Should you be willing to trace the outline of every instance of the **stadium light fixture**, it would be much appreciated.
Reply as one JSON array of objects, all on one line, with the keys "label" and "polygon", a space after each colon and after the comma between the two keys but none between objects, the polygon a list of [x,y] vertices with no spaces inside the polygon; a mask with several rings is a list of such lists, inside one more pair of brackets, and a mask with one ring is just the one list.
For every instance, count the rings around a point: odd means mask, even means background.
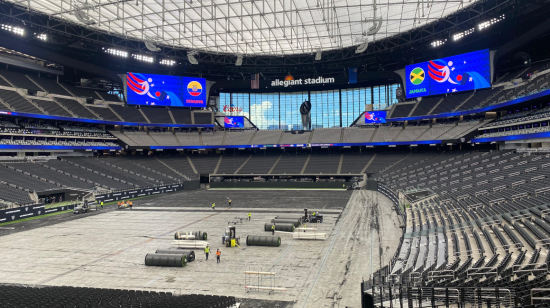
[{"label": "stadium light fixture", "polygon": [[133,54],[132,57],[137,60],[140,61],[151,63],[155,62],[154,61],[154,57],[152,56],[141,55],[137,54]]},{"label": "stadium light fixture", "polygon": [[444,40],[439,40],[433,41],[430,45],[435,48],[436,47],[440,47],[438,46],[444,45],[447,40],[446,39]]},{"label": "stadium light fixture", "polygon": [[471,28],[471,29],[461,32],[457,33],[453,35],[453,40],[456,41],[468,35],[472,34],[475,30],[475,28]]},{"label": "stadium light fixture", "polygon": [[110,48],[106,49],[104,47],[103,49],[105,52],[113,55],[122,57],[127,58],[128,56],[128,52],[120,50]]},{"label": "stadium light fixture", "polygon": [[159,62],[161,65],[165,65],[172,66],[176,64],[176,61],[175,60],[167,59],[163,59]]},{"label": "stadium light fixture", "polygon": [[503,14],[499,16],[490,20],[478,24],[478,29],[481,30],[482,30],[505,19],[505,14]]},{"label": "stadium light fixture", "polygon": [[36,35],[36,32],[35,34],[37,39],[44,41],[47,41],[47,34],[44,34],[44,33]]},{"label": "stadium light fixture", "polygon": [[23,36],[24,34],[24,28],[15,27],[10,25],[2,24],[1,25],[1,29],[7,31],[12,32],[15,34],[17,34]]}]

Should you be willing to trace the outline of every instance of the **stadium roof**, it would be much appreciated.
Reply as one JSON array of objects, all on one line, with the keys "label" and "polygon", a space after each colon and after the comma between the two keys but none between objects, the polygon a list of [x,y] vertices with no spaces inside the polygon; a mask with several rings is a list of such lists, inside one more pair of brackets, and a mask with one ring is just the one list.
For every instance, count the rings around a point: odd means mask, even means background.
[{"label": "stadium roof", "polygon": [[301,54],[340,49],[361,44],[367,37],[370,42],[392,36],[438,20],[477,1],[431,0],[424,1],[412,0],[238,0],[25,0],[7,0],[17,5],[63,20],[86,26],[92,29],[127,38],[149,41],[154,44],[215,53],[243,55],[280,55]]}]

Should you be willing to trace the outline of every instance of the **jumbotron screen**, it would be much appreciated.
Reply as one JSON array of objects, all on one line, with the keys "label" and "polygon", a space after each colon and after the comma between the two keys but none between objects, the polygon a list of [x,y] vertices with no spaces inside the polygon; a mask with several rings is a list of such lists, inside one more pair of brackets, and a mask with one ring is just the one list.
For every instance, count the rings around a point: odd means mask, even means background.
[{"label": "jumbotron screen", "polygon": [[161,75],[127,72],[127,103],[134,105],[164,106],[179,107],[206,107],[206,80],[201,78]]},{"label": "jumbotron screen", "polygon": [[491,86],[491,66],[489,49],[477,51],[463,54],[434,60],[417,64],[406,66],[406,97],[410,98],[433,95],[451,93],[476,89],[487,88]]},{"label": "jumbotron screen", "polygon": [[244,128],[244,117],[240,116],[227,116],[225,117],[224,118],[224,127],[227,128]]},{"label": "jumbotron screen", "polygon": [[365,124],[376,124],[387,123],[386,119],[387,115],[387,111],[369,111],[365,112]]}]

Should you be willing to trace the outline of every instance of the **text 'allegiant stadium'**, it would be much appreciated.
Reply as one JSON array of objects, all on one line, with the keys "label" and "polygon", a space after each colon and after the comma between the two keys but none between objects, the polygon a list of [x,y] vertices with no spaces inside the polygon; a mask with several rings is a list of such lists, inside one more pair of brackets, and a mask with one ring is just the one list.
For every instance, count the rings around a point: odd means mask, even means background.
[{"label": "text 'allegiant stadium'", "polygon": [[293,80],[281,80],[277,79],[271,82],[271,86],[273,87],[278,86],[282,86],[286,87],[296,85],[322,84],[330,83],[334,83],[336,79],[332,78],[327,78],[320,77],[316,78],[299,79]]}]

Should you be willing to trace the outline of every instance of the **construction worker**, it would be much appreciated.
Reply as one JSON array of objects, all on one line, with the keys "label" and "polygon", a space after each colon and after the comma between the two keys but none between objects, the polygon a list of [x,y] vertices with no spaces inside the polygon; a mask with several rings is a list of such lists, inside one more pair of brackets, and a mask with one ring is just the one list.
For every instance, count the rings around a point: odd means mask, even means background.
[{"label": "construction worker", "polygon": [[306,232],[305,227],[306,229],[306,225],[304,222],[303,226],[304,230],[303,232]]},{"label": "construction worker", "polygon": [[251,219],[251,214],[249,211],[248,216],[248,221],[252,220]]},{"label": "construction worker", "polygon": [[131,210],[133,205],[132,201],[129,201],[129,206]]},{"label": "construction worker", "polygon": [[231,206],[231,199],[228,199],[228,204],[230,208]]},{"label": "construction worker", "polygon": [[272,232],[272,235],[274,235],[275,231],[275,224],[273,224],[271,228]]},{"label": "construction worker", "polygon": [[206,246],[204,250],[206,257],[206,261],[208,261],[208,259],[210,248],[209,246]]},{"label": "construction worker", "polygon": [[316,214],[315,210],[314,212],[313,210],[312,216],[314,217]]},{"label": "construction worker", "polygon": [[103,208],[104,202],[102,200],[101,203],[100,202],[101,205],[102,210]]},{"label": "construction worker", "polygon": [[220,257],[221,253],[218,248],[216,253],[217,263],[220,263]]},{"label": "construction worker", "polygon": [[212,210],[215,210],[215,202],[212,202]]},{"label": "construction worker", "polygon": [[120,209],[121,207],[121,203],[119,200],[117,203],[118,208]]}]

